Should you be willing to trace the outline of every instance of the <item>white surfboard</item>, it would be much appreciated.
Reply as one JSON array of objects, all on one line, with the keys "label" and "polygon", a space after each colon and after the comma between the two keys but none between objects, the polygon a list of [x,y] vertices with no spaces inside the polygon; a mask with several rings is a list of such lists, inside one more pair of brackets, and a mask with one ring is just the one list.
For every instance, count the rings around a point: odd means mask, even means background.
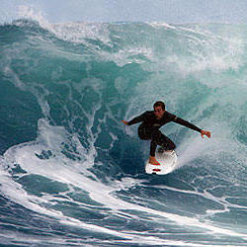
[{"label": "white surfboard", "polygon": [[148,160],[147,161],[145,166],[145,170],[147,174],[151,174],[164,175],[169,173],[173,171],[178,165],[176,152],[175,151],[171,152],[162,152],[158,151],[155,155],[156,159],[160,164],[161,165],[156,165],[150,164]]}]

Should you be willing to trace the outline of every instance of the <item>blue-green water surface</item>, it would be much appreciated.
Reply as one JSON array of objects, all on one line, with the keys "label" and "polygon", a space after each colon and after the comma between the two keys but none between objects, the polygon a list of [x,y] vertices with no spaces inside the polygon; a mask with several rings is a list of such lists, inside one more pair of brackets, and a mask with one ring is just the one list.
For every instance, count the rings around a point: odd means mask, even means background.
[{"label": "blue-green water surface", "polygon": [[[247,130],[247,58],[246,36],[247,26],[214,24],[173,25],[148,23],[88,24],[84,23],[46,24],[24,19],[0,26],[0,213],[0,243],[4,246],[235,246],[247,246],[247,171]],[[212,137],[202,139],[199,133],[171,122],[161,129],[177,144],[179,168],[165,176],[146,175],[144,169],[149,150],[149,142],[139,140],[137,136],[137,126],[124,126],[120,120],[128,120],[147,110],[151,110],[153,103],[158,100],[164,100],[167,110],[212,133]]]}]

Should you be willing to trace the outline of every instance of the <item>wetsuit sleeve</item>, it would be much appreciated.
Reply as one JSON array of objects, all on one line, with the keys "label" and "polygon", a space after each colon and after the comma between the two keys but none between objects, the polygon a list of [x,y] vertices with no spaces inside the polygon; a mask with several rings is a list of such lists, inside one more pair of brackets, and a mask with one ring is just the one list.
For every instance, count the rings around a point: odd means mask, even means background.
[{"label": "wetsuit sleeve", "polygon": [[181,118],[177,117],[174,115],[173,123],[174,122],[175,122],[189,128],[199,132],[201,132],[201,129],[194,125],[195,124],[189,123],[190,122],[184,120]]},{"label": "wetsuit sleeve", "polygon": [[128,122],[128,125],[131,125],[144,121],[146,114],[146,112],[134,118]]}]

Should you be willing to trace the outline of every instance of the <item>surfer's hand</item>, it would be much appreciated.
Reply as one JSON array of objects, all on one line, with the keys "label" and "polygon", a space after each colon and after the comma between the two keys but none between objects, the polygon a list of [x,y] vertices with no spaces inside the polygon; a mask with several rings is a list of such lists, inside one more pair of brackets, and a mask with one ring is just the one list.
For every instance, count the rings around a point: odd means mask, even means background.
[{"label": "surfer's hand", "polygon": [[211,132],[209,131],[201,130],[201,135],[203,139],[205,134],[209,139],[211,136]]},{"label": "surfer's hand", "polygon": [[128,122],[124,120],[121,121],[126,125],[128,125]]}]

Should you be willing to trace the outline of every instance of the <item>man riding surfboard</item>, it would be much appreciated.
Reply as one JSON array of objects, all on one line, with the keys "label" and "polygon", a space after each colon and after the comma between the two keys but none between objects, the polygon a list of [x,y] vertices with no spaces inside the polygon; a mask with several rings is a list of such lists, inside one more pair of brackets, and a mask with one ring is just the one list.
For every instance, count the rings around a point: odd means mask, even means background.
[{"label": "man riding surfboard", "polygon": [[132,125],[137,123],[142,122],[138,129],[138,136],[143,140],[151,140],[150,147],[150,152],[149,163],[155,165],[159,165],[159,164],[155,157],[155,151],[158,144],[166,151],[173,151],[176,147],[172,140],[160,132],[162,131],[158,130],[164,125],[172,121],[180,124],[196,131],[200,132],[203,138],[205,134],[209,138],[212,136],[210,131],[203,130],[199,128],[193,124],[178,117],[177,116],[166,111],[164,102],[158,100],[153,106],[154,111],[147,111],[129,121],[121,120],[126,125]]}]

